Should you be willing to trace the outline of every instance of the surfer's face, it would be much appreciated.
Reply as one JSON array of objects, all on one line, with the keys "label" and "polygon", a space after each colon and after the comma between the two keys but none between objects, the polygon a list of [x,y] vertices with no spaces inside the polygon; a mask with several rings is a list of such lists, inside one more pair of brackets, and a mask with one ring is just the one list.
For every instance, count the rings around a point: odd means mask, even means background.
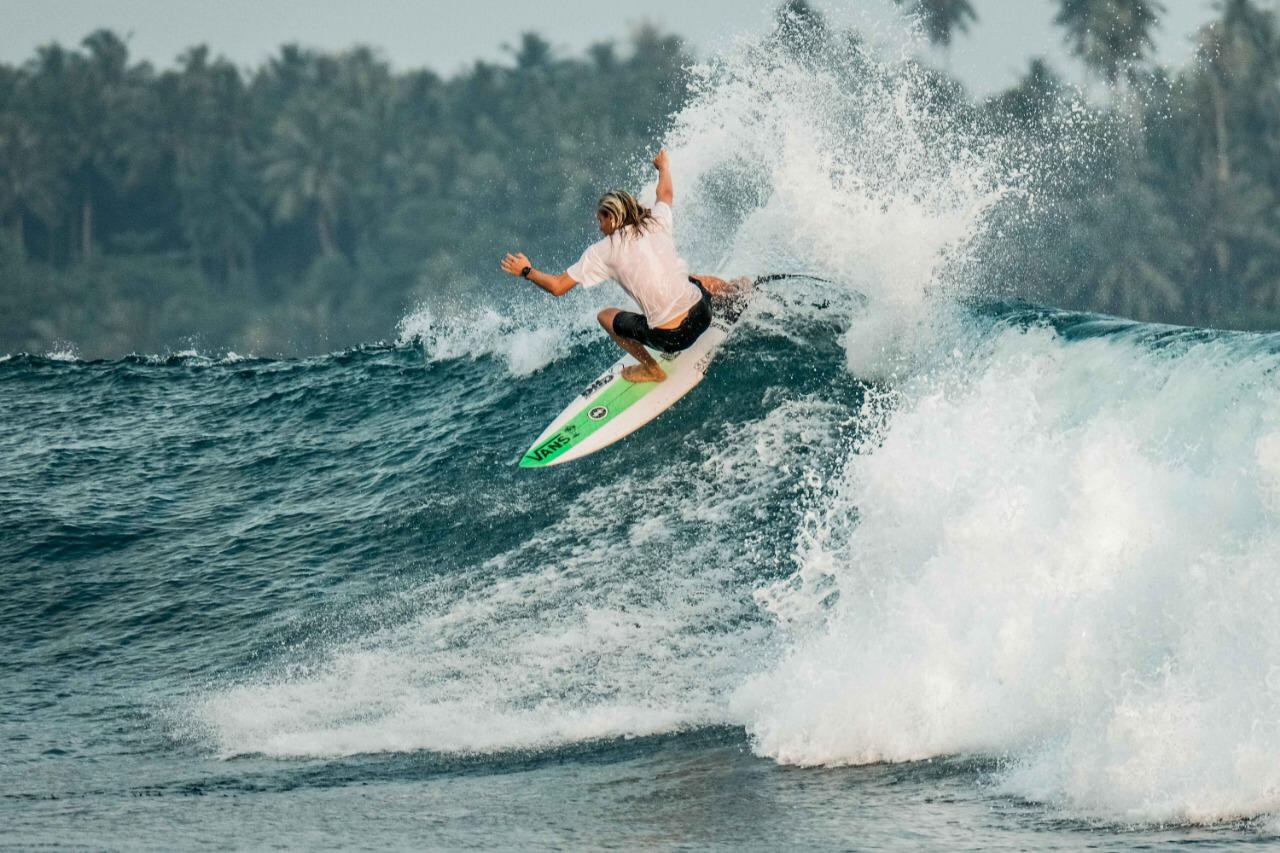
[{"label": "surfer's face", "polygon": [[617,225],[613,217],[605,213],[598,211],[596,215],[600,230],[604,235],[609,236],[617,230]]}]

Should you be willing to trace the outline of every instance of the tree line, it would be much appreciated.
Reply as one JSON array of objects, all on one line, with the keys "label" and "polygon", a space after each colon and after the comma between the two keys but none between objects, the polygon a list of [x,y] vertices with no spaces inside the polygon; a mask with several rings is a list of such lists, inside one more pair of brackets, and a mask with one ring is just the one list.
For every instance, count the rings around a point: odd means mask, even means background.
[{"label": "tree line", "polygon": [[93,32],[76,50],[49,44],[21,67],[0,67],[0,351],[40,351],[58,340],[73,340],[88,354],[158,351],[187,344],[264,352],[304,352],[386,338],[405,311],[428,289],[462,285],[495,266],[495,248],[520,244],[536,252],[560,250],[566,235],[587,235],[600,186],[622,180],[682,102],[682,71],[692,60],[677,38],[641,27],[624,48],[600,42],[580,58],[557,57],[546,40],[530,32],[511,48],[510,64],[480,63],[448,79],[423,69],[396,74],[369,48],[330,55],[288,44],[259,69],[244,72],[203,45],[186,51],[170,71],[131,61],[124,41],[108,30]]},{"label": "tree line", "polygon": [[[287,45],[261,67],[244,71],[202,46],[191,48],[167,71],[130,59],[126,42],[107,30],[91,33],[76,50],[48,44],[21,66],[0,65],[0,351],[42,351],[61,339],[75,341],[88,356],[195,346],[296,354],[385,338],[408,307],[429,292],[473,282],[494,264],[495,249],[519,244],[550,260],[591,235],[590,208],[602,186],[622,183],[682,103],[691,56],[678,37],[643,28],[623,47],[600,42],[580,57],[560,57],[543,37],[526,33],[504,64],[481,62],[447,79],[424,69],[397,73],[368,48],[332,54]],[[1057,186],[1053,214],[1008,222],[1005,269],[1024,295],[1145,319],[1247,327],[1274,327],[1280,320],[1280,45],[1275,14],[1254,0],[1219,0],[1214,19],[1197,34],[1197,57],[1183,69],[1164,69],[1151,63],[1152,33],[1164,8],[1158,0],[1051,0],[1065,41],[1110,94],[1084,102],[1041,59],[1008,91],[977,102],[942,71],[931,72],[937,94],[984,132],[1049,139],[1064,111],[1084,110],[1097,132],[1097,156]],[[968,0],[898,0],[939,47],[981,23]],[[802,0],[790,0],[779,12],[779,33],[800,45],[831,37],[820,14]]]}]

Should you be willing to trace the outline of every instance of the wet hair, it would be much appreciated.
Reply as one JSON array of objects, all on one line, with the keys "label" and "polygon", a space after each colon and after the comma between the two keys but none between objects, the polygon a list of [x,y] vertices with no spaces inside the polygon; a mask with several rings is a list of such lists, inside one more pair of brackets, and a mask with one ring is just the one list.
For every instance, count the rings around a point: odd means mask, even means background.
[{"label": "wet hair", "polygon": [[[597,213],[608,217],[618,224],[618,232],[635,234],[644,233],[656,221],[651,209],[642,206],[636,198],[627,191],[614,189],[604,194],[600,199],[597,206]],[[634,229],[630,232],[626,232],[628,228]]]}]

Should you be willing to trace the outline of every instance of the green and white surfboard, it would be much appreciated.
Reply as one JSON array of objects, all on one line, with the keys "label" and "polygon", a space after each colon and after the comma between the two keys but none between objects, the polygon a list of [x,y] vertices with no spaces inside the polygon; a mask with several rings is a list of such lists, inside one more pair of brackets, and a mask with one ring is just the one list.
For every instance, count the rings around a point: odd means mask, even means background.
[{"label": "green and white surfboard", "polygon": [[749,304],[751,291],[747,290],[729,300],[718,300],[714,303],[712,324],[689,349],[676,354],[652,352],[668,376],[660,383],[633,383],[620,377],[623,367],[637,363],[633,356],[626,356],[597,378],[546,428],[520,460],[521,468],[538,468],[561,464],[593,453],[623,438],[659,416],[702,381],[716,352],[727,338]]}]

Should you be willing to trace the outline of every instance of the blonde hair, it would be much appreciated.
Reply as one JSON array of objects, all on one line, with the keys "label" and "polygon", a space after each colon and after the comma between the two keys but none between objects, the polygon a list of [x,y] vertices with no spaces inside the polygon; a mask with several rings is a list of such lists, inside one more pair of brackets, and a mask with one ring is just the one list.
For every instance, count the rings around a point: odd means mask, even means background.
[{"label": "blonde hair", "polygon": [[617,225],[617,230],[625,234],[629,232],[624,229],[633,228],[632,234],[643,233],[656,221],[651,209],[642,206],[636,198],[625,190],[611,190],[600,198],[597,207],[597,213],[611,218]]}]

